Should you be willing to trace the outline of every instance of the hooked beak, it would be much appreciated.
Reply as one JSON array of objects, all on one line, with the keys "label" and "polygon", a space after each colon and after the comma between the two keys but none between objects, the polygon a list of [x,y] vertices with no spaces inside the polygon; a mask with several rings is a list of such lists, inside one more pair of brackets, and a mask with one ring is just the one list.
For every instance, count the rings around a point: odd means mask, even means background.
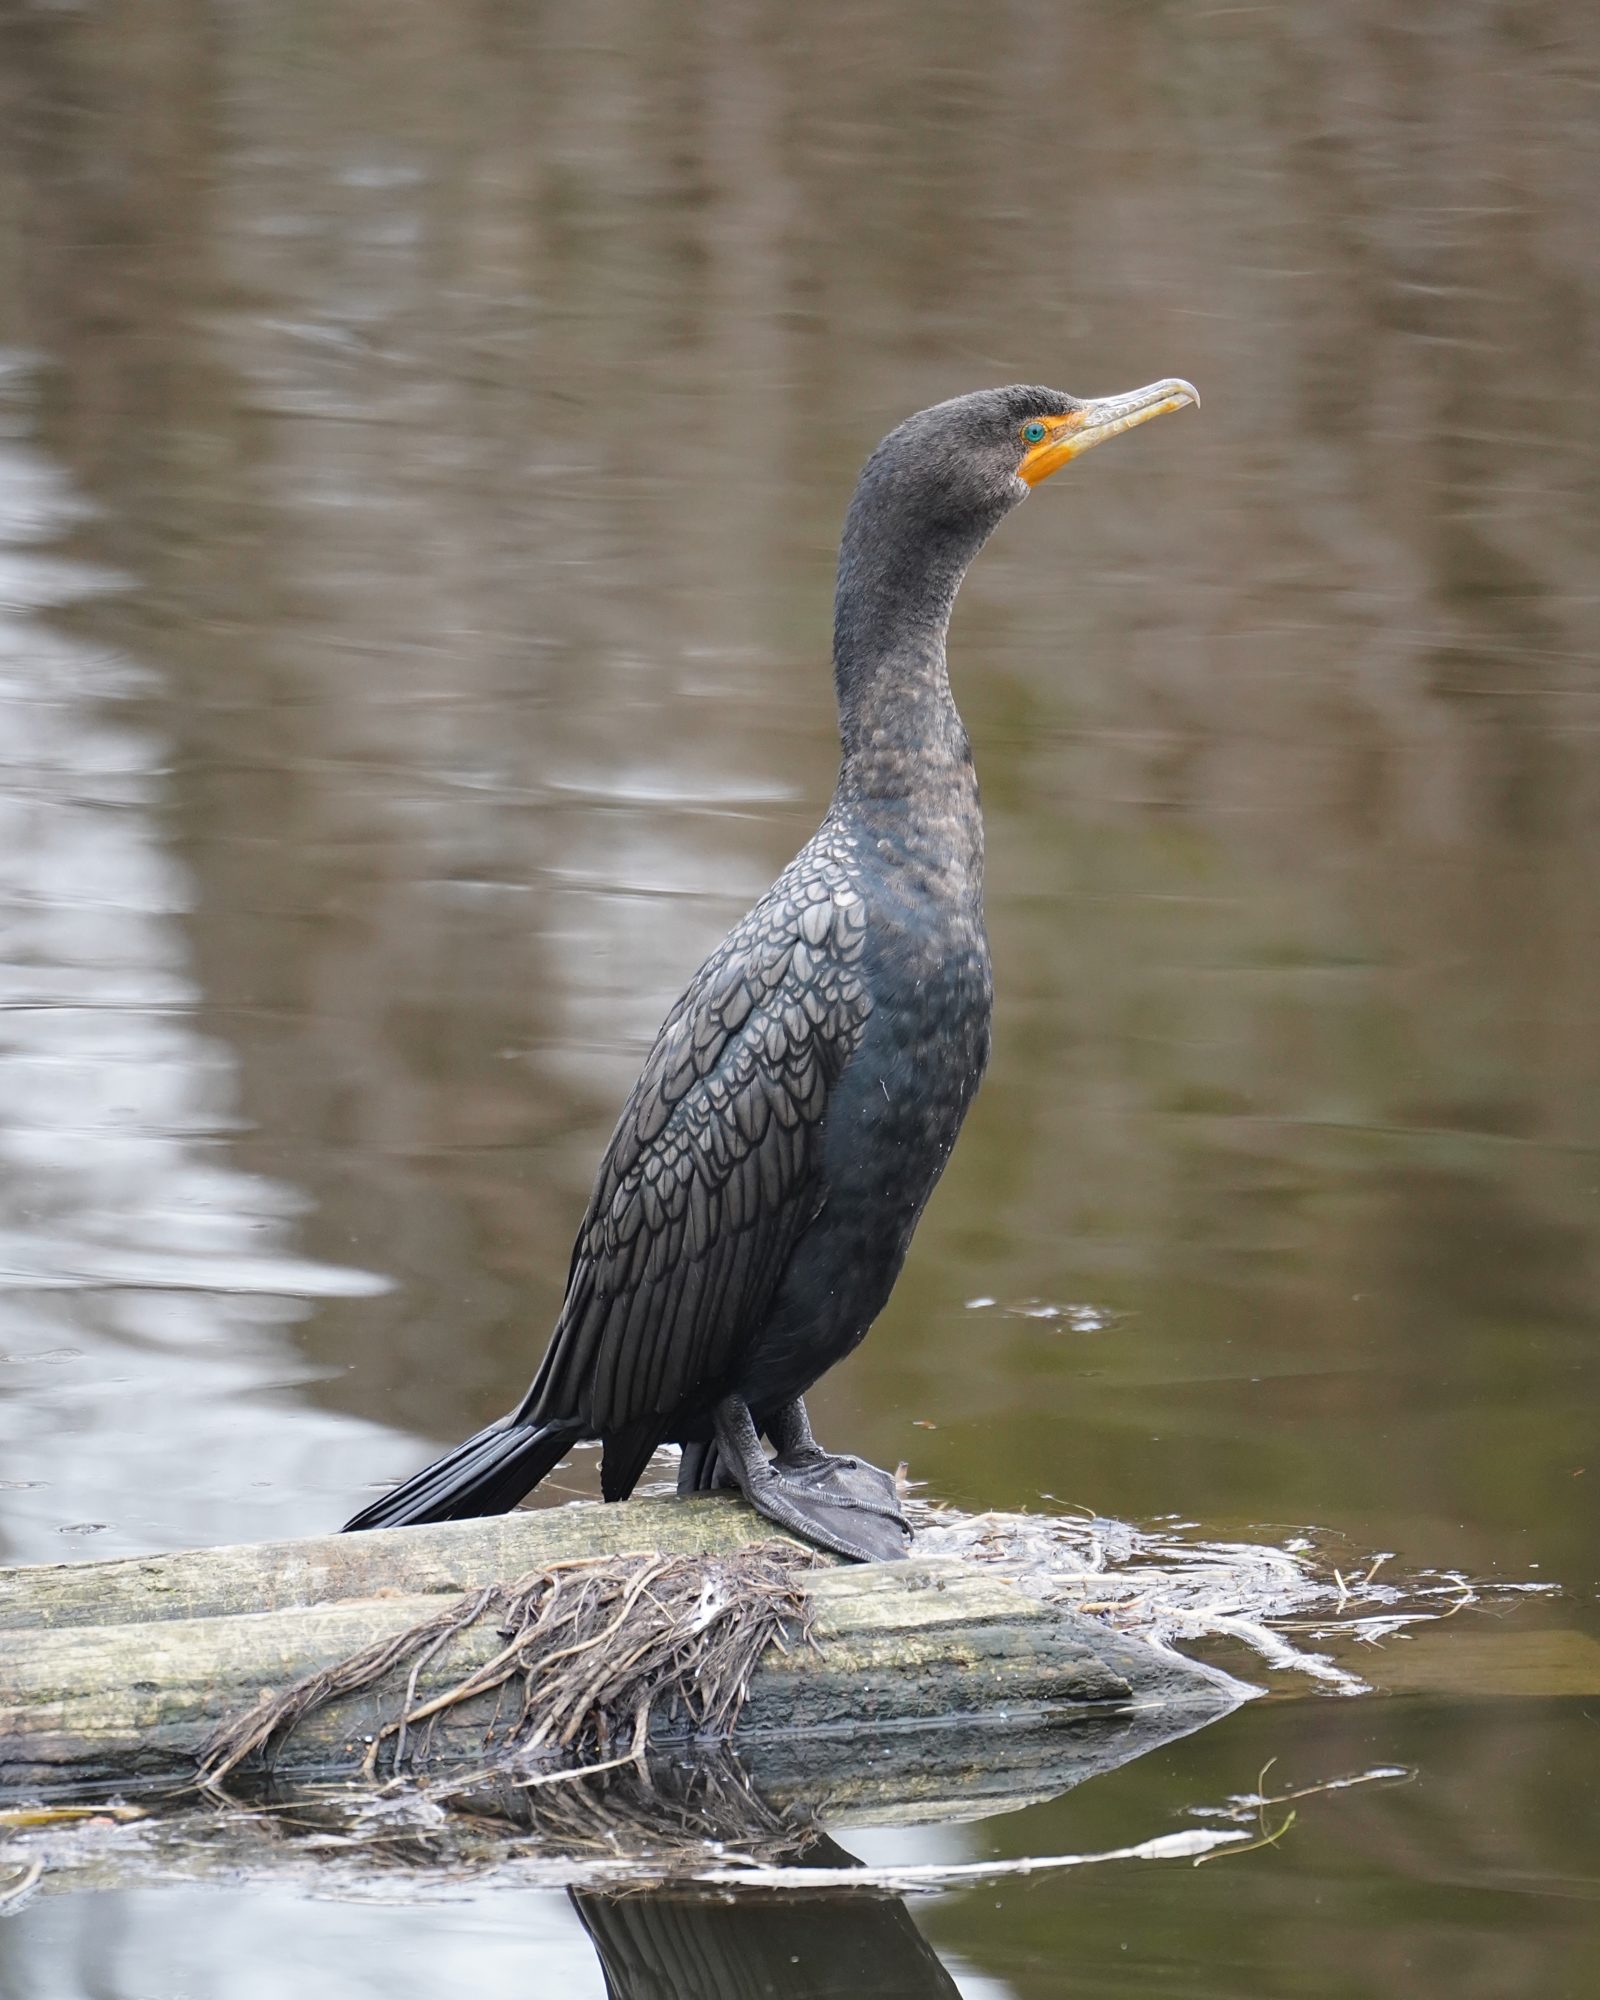
[{"label": "hooked beak", "polygon": [[1200,398],[1192,384],[1178,379],[1166,379],[1136,390],[1086,402],[1071,411],[1043,419],[1047,426],[1046,438],[1028,449],[1018,467],[1018,475],[1032,488],[1090,448],[1158,416],[1191,405],[1199,408]]}]

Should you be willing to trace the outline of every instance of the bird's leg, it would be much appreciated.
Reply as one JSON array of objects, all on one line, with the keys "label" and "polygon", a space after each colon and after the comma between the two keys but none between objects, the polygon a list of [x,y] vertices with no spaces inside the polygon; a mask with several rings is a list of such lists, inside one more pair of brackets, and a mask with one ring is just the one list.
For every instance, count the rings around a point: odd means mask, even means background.
[{"label": "bird's leg", "polygon": [[798,1397],[778,1411],[765,1427],[776,1450],[775,1468],[783,1479],[827,1493],[836,1504],[857,1506],[866,1511],[881,1512],[911,1532],[900,1505],[900,1495],[895,1476],[855,1456],[829,1454],[815,1441],[802,1397]]},{"label": "bird's leg", "polygon": [[676,1491],[681,1498],[712,1491],[737,1491],[739,1486],[724,1467],[714,1440],[688,1442],[682,1445]]},{"label": "bird's leg", "polygon": [[714,1420],[717,1453],[723,1466],[758,1513],[797,1536],[841,1556],[862,1561],[901,1559],[907,1552],[909,1529],[880,1506],[867,1505],[846,1493],[831,1494],[824,1485],[815,1486],[780,1473],[777,1462],[768,1459],[747,1405],[731,1396],[715,1407]]}]

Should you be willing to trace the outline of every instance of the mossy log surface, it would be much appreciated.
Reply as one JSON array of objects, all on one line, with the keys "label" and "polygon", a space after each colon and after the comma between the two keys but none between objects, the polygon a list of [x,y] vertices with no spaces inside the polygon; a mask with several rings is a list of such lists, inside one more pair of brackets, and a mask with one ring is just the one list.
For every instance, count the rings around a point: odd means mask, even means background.
[{"label": "mossy log surface", "polygon": [[[773,1534],[736,1500],[719,1498],[535,1510],[497,1519],[0,1573],[0,1797],[131,1795],[189,1781],[208,1732],[270,1692],[431,1617],[464,1594],[569,1557],[641,1551],[719,1554]],[[1233,1705],[1225,1679],[1026,1597],[1010,1583],[950,1557],[818,1570],[806,1582],[815,1608],[815,1646],[768,1650],[754,1676],[736,1743],[813,1741],[906,1725],[1059,1712],[1064,1717],[1164,1710],[1181,1729]],[[288,1777],[355,1775],[370,1737],[399,1710],[405,1675],[306,1716],[274,1753],[274,1767]],[[428,1746],[429,1769],[481,1762],[492,1697],[442,1714]],[[501,1645],[491,1619],[464,1633],[417,1680],[418,1702],[446,1689]]]},{"label": "mossy log surface", "polygon": [[154,1556],[0,1569],[0,1631],[184,1619],[295,1609],[371,1596],[457,1594],[534,1571],[549,1560],[640,1551],[716,1554],[783,1536],[733,1496],[709,1495],[690,1500],[646,1499],[610,1507],[583,1502],[465,1521],[191,1550]]}]

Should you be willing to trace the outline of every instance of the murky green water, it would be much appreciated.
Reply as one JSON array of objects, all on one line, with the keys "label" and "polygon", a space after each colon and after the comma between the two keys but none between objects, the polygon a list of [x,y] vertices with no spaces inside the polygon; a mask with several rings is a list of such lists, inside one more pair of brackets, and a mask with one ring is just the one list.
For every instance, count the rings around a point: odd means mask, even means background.
[{"label": "murky green water", "polygon": [[[1008,378],[1099,391],[1182,373],[1206,407],[1093,456],[1009,523],[966,587],[951,650],[986,794],[998,1005],[996,1063],[889,1312],[815,1402],[819,1429],[964,1505],[1184,1515],[1218,1534],[1312,1521],[1402,1561],[1565,1585],[1533,1622],[1594,1640],[1600,1447],[1600,237],[1600,28],[1584,8],[1089,8],[613,3],[570,9],[142,0],[138,8],[14,6],[0,40],[0,1561],[317,1531],[520,1392],[552,1316],[594,1161],[649,1036],[680,981],[815,823],[835,758],[825,665],[834,534],[857,465],[884,427],[923,401]],[[1479,1618],[1473,1670],[1394,1699],[1261,1704],[1052,1805],[979,1826],[854,1838],[853,1851],[921,1858],[1063,1851],[1144,1838],[1274,1772],[1289,1786],[1392,1760],[1416,1781],[1315,1799],[1273,1850],[1201,1867],[1106,1870],[916,1902],[914,1920],[964,1995],[1580,1995],[1600,1947],[1600,1649],[1500,1691],[1493,1639],[1528,1623]],[[378,1909],[275,1893],[153,1891],[37,1899],[0,1930],[0,1991],[33,1999],[346,1992],[600,1995],[600,1960],[566,1901],[492,1894]],[[731,1947],[744,1994],[948,1992],[910,1925],[815,1906]]]}]

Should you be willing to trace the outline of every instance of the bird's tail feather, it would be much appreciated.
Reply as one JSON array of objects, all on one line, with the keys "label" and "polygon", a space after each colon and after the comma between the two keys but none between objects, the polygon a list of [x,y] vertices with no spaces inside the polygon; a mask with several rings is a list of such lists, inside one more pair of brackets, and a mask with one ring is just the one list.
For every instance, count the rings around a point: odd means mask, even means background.
[{"label": "bird's tail feather", "polygon": [[501,1422],[473,1436],[356,1514],[343,1527],[348,1531],[479,1517],[508,1511],[554,1467],[582,1433],[565,1424],[508,1424]]}]

